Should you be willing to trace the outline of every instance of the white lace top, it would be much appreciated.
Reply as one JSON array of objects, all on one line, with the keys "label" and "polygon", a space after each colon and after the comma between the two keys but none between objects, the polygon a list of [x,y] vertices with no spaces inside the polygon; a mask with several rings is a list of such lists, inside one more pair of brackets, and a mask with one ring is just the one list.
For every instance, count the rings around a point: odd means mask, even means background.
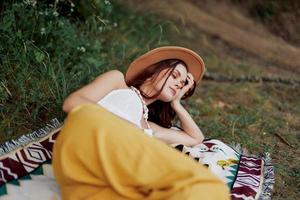
[{"label": "white lace top", "polygon": [[149,128],[150,129],[143,129],[141,124],[141,120],[143,113],[143,105],[141,100],[136,92],[129,88],[127,89],[117,89],[112,91],[105,96],[97,103],[105,108],[109,111],[130,122],[134,124],[140,128],[144,130],[145,134],[152,136],[153,134],[153,130]]}]

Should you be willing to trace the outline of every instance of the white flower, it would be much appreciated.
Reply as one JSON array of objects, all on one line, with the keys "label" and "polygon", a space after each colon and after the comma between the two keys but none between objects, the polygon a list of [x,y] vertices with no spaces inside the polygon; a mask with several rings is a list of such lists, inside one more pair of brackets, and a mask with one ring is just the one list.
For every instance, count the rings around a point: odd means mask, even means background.
[{"label": "white flower", "polygon": [[106,0],[104,1],[105,5],[110,5],[111,4],[110,1]]},{"label": "white flower", "polygon": [[77,50],[84,52],[86,52],[86,51],[85,47],[81,46],[82,47],[77,47]]},{"label": "white flower", "polygon": [[113,25],[115,27],[119,26],[118,25],[117,22],[114,22]]},{"label": "white flower", "polygon": [[45,35],[46,33],[46,29],[44,27],[40,29],[40,31],[41,35]]},{"label": "white flower", "polygon": [[27,5],[34,7],[36,6],[37,1],[35,0],[23,0],[23,2]]},{"label": "white flower", "polygon": [[54,11],[53,14],[55,17],[59,16],[59,13],[56,11]]}]

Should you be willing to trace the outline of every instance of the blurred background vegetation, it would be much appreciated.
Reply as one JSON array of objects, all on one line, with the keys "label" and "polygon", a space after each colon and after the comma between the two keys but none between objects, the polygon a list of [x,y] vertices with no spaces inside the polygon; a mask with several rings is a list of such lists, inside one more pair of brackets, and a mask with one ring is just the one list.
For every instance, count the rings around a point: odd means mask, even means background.
[{"label": "blurred background vegetation", "polygon": [[212,74],[237,77],[256,76],[278,77],[299,80],[300,14],[300,3],[296,0],[243,1],[239,0],[175,0],[171,1],[111,0],[9,0],[0,2],[0,142],[15,138],[40,128],[53,118],[57,118],[62,122],[65,116],[61,109],[62,101],[69,93],[86,84],[105,71],[118,69],[124,72],[131,61],[139,55],[157,46],[170,45],[181,45],[192,49],[201,54],[206,63],[207,71],[205,78],[197,89],[194,96],[184,103],[206,136],[220,139],[228,143],[233,142],[239,143],[251,152],[257,155],[267,151],[271,153],[276,172],[276,182],[273,199],[297,199],[300,194],[299,150],[300,134],[300,84],[289,84],[241,81],[235,82],[208,80],[208,75]]}]

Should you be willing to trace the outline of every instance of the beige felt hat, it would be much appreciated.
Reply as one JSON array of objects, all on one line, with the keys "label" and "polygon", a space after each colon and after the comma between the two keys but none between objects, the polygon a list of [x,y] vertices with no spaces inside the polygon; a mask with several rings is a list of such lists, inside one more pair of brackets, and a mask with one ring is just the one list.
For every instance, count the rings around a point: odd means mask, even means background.
[{"label": "beige felt hat", "polygon": [[130,64],[127,70],[126,75],[125,77],[126,81],[130,81],[138,75],[142,73],[144,69],[153,64],[161,61],[167,59],[177,59],[181,60],[186,64],[188,72],[190,72],[193,76],[196,83],[198,84],[202,78],[204,74],[205,70],[205,65],[202,59],[198,54],[191,50],[183,47],[175,46],[162,46],[164,47],[159,47],[149,51],[136,59]]}]

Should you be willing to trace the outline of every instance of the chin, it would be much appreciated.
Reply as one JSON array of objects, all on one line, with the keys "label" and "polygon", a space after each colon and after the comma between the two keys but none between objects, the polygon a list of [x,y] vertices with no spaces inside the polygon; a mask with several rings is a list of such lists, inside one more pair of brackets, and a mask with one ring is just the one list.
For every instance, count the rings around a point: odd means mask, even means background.
[{"label": "chin", "polygon": [[164,102],[171,102],[174,98],[175,97],[171,94],[169,93],[165,93],[161,95],[159,99]]}]

